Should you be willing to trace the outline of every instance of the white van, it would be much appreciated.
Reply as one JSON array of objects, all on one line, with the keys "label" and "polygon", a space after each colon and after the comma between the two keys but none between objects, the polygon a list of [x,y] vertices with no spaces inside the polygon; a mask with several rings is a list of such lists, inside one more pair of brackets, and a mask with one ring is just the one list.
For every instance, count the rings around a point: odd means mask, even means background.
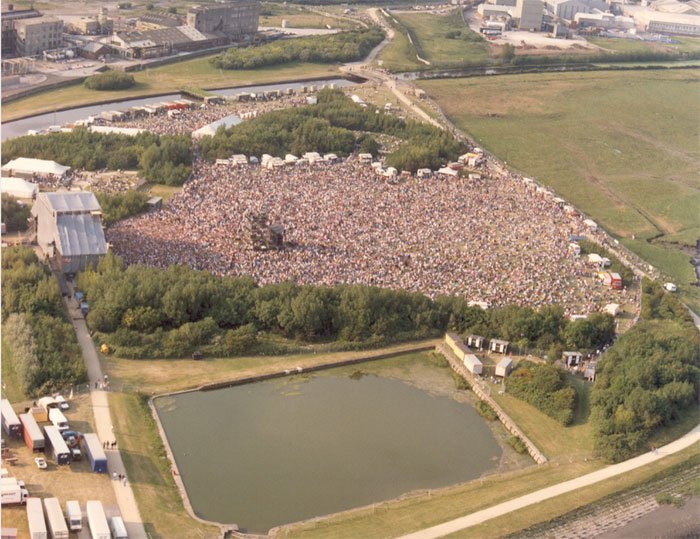
[{"label": "white van", "polygon": [[128,539],[128,536],[125,525],[121,517],[116,516],[111,518],[110,523],[110,527],[112,534],[113,539]]},{"label": "white van", "polygon": [[82,513],[80,507],[79,502],[75,500],[70,500],[66,502],[66,511],[68,523],[69,527],[71,531],[78,531],[82,529]]},{"label": "white van", "polygon": [[69,430],[70,426],[66,418],[60,409],[56,408],[51,408],[48,415],[49,421],[60,431]]}]

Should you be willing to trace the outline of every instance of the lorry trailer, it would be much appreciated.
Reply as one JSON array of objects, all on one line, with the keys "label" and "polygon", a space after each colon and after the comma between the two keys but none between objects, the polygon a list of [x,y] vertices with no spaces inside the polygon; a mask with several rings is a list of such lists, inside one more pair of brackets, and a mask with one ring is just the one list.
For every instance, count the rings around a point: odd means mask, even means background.
[{"label": "lorry trailer", "polygon": [[82,514],[78,500],[70,500],[66,502],[66,513],[69,527],[71,531],[80,531],[82,528]]},{"label": "lorry trailer", "polygon": [[58,498],[53,497],[43,499],[48,524],[48,528],[52,539],[69,539],[69,532]]},{"label": "lorry trailer", "polygon": [[82,441],[85,454],[90,464],[93,471],[99,473],[107,473],[107,458],[98,437],[96,433],[84,433],[82,437]]},{"label": "lorry trailer", "polygon": [[44,429],[48,442],[46,445],[46,451],[47,455],[51,455],[57,465],[63,465],[71,463],[71,453],[61,435],[57,427],[53,426],[46,426]]},{"label": "lorry trailer", "polygon": [[111,534],[101,501],[92,500],[88,500],[86,504],[87,508],[87,519],[92,539],[111,539]]},{"label": "lorry trailer", "polygon": [[27,499],[26,506],[30,539],[48,539],[48,534],[42,505],[41,498],[31,497]]},{"label": "lorry trailer", "polygon": [[112,535],[113,539],[128,539],[128,536],[126,528],[122,518],[120,516],[116,516],[111,518],[110,522]]},{"label": "lorry trailer", "polygon": [[2,429],[10,436],[22,437],[22,425],[17,416],[8,399],[2,399],[0,406],[0,412],[2,416]]},{"label": "lorry trailer", "polygon": [[45,439],[34,417],[30,414],[20,414],[19,419],[22,425],[23,435],[25,443],[33,452],[43,451],[45,447]]}]

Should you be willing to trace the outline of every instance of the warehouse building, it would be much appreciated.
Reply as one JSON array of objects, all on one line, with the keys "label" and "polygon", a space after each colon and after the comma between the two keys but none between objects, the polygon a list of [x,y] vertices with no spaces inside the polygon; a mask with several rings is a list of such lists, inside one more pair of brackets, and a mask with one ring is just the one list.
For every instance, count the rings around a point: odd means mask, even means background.
[{"label": "warehouse building", "polygon": [[634,18],[637,28],[645,32],[672,35],[700,36],[700,15],[685,13],[670,13],[655,11],[644,8],[640,8],[629,12],[624,13],[630,15]]},{"label": "warehouse building", "polygon": [[203,33],[189,26],[180,26],[172,28],[162,28],[140,32],[136,31],[115,34],[111,40],[111,45],[119,55],[132,59],[140,59],[153,58],[181,52],[200,50],[226,44],[229,40],[222,32],[212,33]]},{"label": "warehouse building", "polygon": [[57,192],[53,193],[39,193],[30,213],[34,221],[33,225],[37,235],[37,243],[54,267],[65,273],[75,273],[83,270],[90,264],[96,264],[107,251],[107,247],[102,226],[102,213],[101,208],[94,194],[87,192]]},{"label": "warehouse building", "polygon": [[235,2],[220,3],[193,7],[187,12],[187,25],[203,33],[222,32],[231,38],[238,38],[248,35],[254,35],[258,30],[260,0],[240,0]]},{"label": "warehouse building", "polygon": [[593,13],[597,11],[605,11],[609,8],[603,0],[545,0],[545,5],[548,12],[554,16],[569,21],[573,21],[577,13]]},{"label": "warehouse building", "polygon": [[15,21],[16,43],[17,54],[21,56],[34,56],[40,54],[44,51],[60,48],[63,43],[63,21],[54,17],[43,16],[38,18],[22,19]]},{"label": "warehouse building", "polygon": [[513,17],[518,21],[517,24],[518,29],[530,31],[541,31],[542,23],[544,12],[544,5],[542,0],[517,0]]}]

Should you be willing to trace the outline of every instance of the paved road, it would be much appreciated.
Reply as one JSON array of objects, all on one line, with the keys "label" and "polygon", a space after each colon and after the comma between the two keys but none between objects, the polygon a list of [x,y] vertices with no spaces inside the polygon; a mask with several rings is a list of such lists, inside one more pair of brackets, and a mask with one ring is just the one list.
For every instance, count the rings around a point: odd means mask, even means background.
[{"label": "paved road", "polygon": [[[102,380],[103,376],[95,347],[75,300],[64,298],[74,328],[80,345],[91,385],[91,397],[97,433],[101,441],[112,441],[116,439],[113,433],[107,392],[95,388],[95,381]],[[130,539],[148,539],[146,534],[130,483],[127,480],[126,484],[113,479],[112,483],[121,515],[124,520]],[[106,450],[109,473],[125,473],[125,468],[119,450]]]},{"label": "paved road", "polygon": [[660,448],[656,451],[647,453],[634,458],[559,484],[548,487],[471,514],[449,521],[442,524],[403,536],[399,539],[430,539],[442,537],[476,525],[526,507],[617,476],[661,459],[686,448],[700,440],[700,424],[680,439]]}]

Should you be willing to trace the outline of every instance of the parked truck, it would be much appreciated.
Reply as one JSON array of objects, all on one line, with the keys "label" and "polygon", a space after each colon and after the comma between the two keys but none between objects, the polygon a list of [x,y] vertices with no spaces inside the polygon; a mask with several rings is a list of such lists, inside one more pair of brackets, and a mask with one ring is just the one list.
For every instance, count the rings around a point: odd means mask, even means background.
[{"label": "parked truck", "polygon": [[111,539],[111,534],[101,501],[88,500],[86,504],[87,519],[92,539]]},{"label": "parked truck", "polygon": [[44,429],[48,442],[46,445],[46,454],[52,456],[57,465],[63,465],[71,463],[71,453],[56,426],[46,426]]},{"label": "parked truck", "polygon": [[22,437],[22,426],[8,399],[2,399],[0,406],[0,412],[2,416],[2,427],[8,436]]},{"label": "parked truck", "polygon": [[96,433],[84,433],[82,437],[83,449],[93,471],[99,473],[107,473],[107,458],[98,437]]},{"label": "parked truck", "polygon": [[69,539],[69,532],[58,498],[52,497],[54,498],[46,498],[43,500],[48,524],[48,528],[52,539]]},{"label": "parked truck", "polygon": [[48,539],[48,535],[41,499],[34,497],[27,498],[26,507],[30,539]]},{"label": "parked truck", "polygon": [[69,527],[71,531],[80,531],[82,528],[82,512],[80,508],[79,502],[76,500],[70,500],[66,502],[66,514]]},{"label": "parked truck", "polygon": [[25,443],[33,452],[44,451],[45,445],[45,438],[34,417],[30,414],[20,414],[19,419],[23,428],[23,435]]},{"label": "parked truck", "polygon": [[13,482],[4,482],[0,483],[0,491],[1,505],[20,504],[24,504],[29,497],[29,494],[24,484],[19,484],[16,480]]},{"label": "parked truck", "polygon": [[70,429],[70,426],[65,416],[62,411],[58,408],[51,408],[48,413],[48,418],[51,423],[60,431],[65,431]]},{"label": "parked truck", "polygon": [[127,530],[122,518],[119,516],[115,516],[110,519],[110,525],[113,539],[128,539]]}]

